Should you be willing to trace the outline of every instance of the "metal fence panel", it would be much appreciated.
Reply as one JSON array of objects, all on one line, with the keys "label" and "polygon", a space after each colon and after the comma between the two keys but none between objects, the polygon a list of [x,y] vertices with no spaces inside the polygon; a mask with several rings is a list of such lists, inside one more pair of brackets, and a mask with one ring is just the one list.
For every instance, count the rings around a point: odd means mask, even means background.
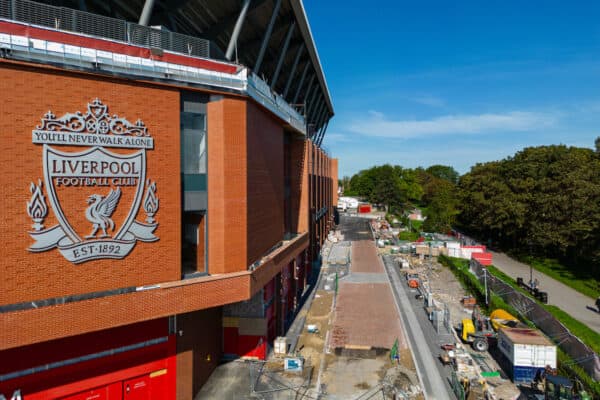
[{"label": "metal fence panel", "polygon": [[[596,380],[600,380],[600,359],[597,354],[582,342],[575,336],[561,323],[550,313],[533,299],[518,291],[508,284],[501,280],[487,273],[487,284],[491,291],[498,295],[508,304],[514,307],[523,316],[531,321],[545,334],[556,343],[557,346],[573,359],[575,363],[582,367],[590,377]],[[482,283],[484,278],[482,266],[476,262],[471,262],[471,268]]]},{"label": "metal fence panel", "polygon": [[6,0],[0,0],[0,18],[4,18],[9,19],[11,18],[12,9],[10,1]]},{"label": "metal fence panel", "polygon": [[73,31],[95,36],[98,36],[120,41],[127,41],[127,33],[126,28],[127,22],[123,20],[119,20],[99,15],[86,12],[74,11],[73,22]]},{"label": "metal fence panel", "polygon": [[452,389],[454,393],[456,396],[457,400],[465,400],[465,392],[462,383],[458,378],[456,372],[453,371],[452,374],[451,379],[451,383]]},{"label": "metal fence panel", "polygon": [[11,17],[19,21],[27,22],[32,24],[59,29],[70,29],[69,24],[68,17],[65,13],[63,8],[49,5],[44,5],[40,6],[40,4],[29,0],[21,0],[19,1],[11,1],[11,8],[14,7],[11,11],[12,13]]},{"label": "metal fence panel", "polygon": [[39,3],[29,0],[0,0],[0,17],[55,29],[70,31],[124,42],[134,45],[145,47],[152,47],[198,57],[210,58],[210,41],[196,37],[144,26],[118,19],[82,11]]},{"label": "metal fence panel", "polygon": [[195,56],[208,58],[210,54],[209,41],[199,38],[194,37],[172,32],[171,35],[172,41],[170,44],[170,50],[172,51],[190,55]]}]

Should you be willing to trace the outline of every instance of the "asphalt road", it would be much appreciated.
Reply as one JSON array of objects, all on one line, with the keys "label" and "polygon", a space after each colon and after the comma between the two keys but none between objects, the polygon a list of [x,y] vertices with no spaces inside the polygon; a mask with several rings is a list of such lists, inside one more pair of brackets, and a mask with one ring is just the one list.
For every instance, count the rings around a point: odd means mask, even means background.
[{"label": "asphalt road", "polygon": [[350,241],[372,240],[372,235],[368,224],[369,220],[368,219],[355,216],[345,213],[340,213],[340,223],[337,228],[344,236],[344,240]]},{"label": "asphalt road", "polygon": [[391,282],[392,289],[413,354],[418,374],[423,386],[424,394],[426,400],[449,400],[454,398],[447,380],[447,376],[448,372],[443,370],[440,362],[435,358],[433,353],[434,349],[439,348],[432,325],[427,321],[426,316],[424,323],[418,319],[409,296],[414,294],[406,291],[407,286],[405,281],[400,278],[398,271],[391,262],[384,257],[384,265]]},{"label": "asphalt road", "polygon": [[[596,332],[600,333],[600,314],[595,311],[594,302],[595,300],[580,293],[546,275],[539,272],[533,269],[533,278],[539,280],[539,289],[548,293],[548,303],[558,307]],[[500,270],[513,278],[522,277],[525,282],[529,282],[530,272],[530,267],[509,257],[503,253],[491,252],[493,255],[493,265]]]}]

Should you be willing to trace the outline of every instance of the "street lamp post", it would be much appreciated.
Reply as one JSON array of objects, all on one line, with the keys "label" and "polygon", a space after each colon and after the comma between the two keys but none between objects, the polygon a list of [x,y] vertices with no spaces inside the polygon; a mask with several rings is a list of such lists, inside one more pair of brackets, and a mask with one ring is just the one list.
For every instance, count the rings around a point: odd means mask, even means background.
[{"label": "street lamp post", "polygon": [[487,268],[486,266],[482,266],[484,274],[484,279],[485,297],[485,303],[487,307],[489,305],[488,300],[488,295],[487,276]]},{"label": "street lamp post", "polygon": [[[533,268],[532,267],[531,259],[530,257],[529,262],[530,275],[529,286],[532,290],[533,288],[533,276],[532,272]],[[529,251],[529,255],[531,258],[532,252],[532,244],[530,239],[528,242]]]},{"label": "street lamp post", "polygon": [[429,279],[431,277],[432,261],[432,244],[433,243],[429,242],[429,254],[428,269]]}]

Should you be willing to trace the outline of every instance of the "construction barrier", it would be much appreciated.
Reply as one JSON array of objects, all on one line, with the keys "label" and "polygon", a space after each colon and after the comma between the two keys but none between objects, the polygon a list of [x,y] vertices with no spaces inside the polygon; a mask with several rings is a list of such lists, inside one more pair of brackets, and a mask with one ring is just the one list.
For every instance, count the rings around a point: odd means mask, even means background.
[{"label": "construction barrier", "polygon": [[505,302],[513,307],[524,317],[531,321],[545,334],[556,343],[559,348],[563,351],[592,378],[598,382],[600,379],[600,359],[598,355],[573,334],[548,311],[534,300],[522,293],[516,290],[511,286],[503,281],[488,273],[484,274],[484,267],[476,260],[471,260],[470,267],[483,285],[487,274],[487,285],[489,289],[502,298]]}]

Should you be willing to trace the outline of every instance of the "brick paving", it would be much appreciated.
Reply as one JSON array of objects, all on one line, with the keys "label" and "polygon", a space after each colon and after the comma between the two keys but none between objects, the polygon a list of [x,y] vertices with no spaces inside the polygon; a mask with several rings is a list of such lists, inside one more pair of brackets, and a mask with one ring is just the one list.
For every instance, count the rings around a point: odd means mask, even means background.
[{"label": "brick paving", "polygon": [[351,272],[383,273],[385,272],[377,254],[377,250],[373,241],[371,240],[352,241],[352,261]]},{"label": "brick paving", "polygon": [[373,241],[358,241],[352,243],[352,257],[351,274],[346,278],[340,281],[330,344],[331,349],[356,346],[376,348],[391,348],[397,337],[400,348],[407,348],[407,343],[390,285],[385,275],[382,263],[377,254],[376,248]]}]

